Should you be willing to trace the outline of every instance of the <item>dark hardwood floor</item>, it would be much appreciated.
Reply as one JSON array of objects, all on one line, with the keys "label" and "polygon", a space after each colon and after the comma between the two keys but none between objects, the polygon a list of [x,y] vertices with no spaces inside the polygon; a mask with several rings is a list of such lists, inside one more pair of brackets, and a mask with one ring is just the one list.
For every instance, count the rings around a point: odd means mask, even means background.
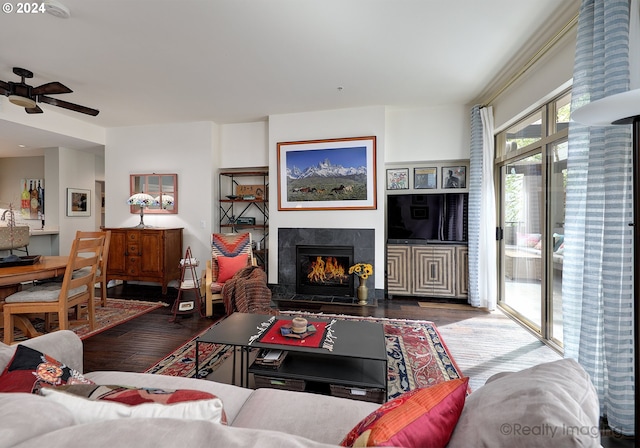
[{"label": "dark hardwood floor", "polygon": [[[119,370],[135,372],[143,372],[178,347],[214,323],[224,315],[224,308],[222,304],[214,304],[214,316],[201,318],[197,314],[178,316],[175,322],[170,322],[171,315],[171,306],[177,295],[177,291],[170,289],[164,297],[160,287],[128,284],[108,288],[108,297],[126,299],[164,302],[170,305],[151,312],[84,340],[84,368],[85,372],[101,370]],[[382,317],[404,319],[421,319],[433,321],[438,325],[486,314],[486,318],[491,318],[491,314],[479,312],[468,306],[468,310],[423,308],[418,306],[418,299],[406,298],[380,301],[378,307],[366,307],[346,305],[306,304],[293,305],[287,308],[317,312]]]},{"label": "dark hardwood floor", "polygon": [[[168,305],[110,329],[84,340],[84,371],[113,370],[143,372],[173,351],[220,319],[225,312],[222,304],[215,304],[213,318],[200,317],[196,314],[181,316],[172,322],[171,306],[177,295],[177,291],[170,289],[167,295],[161,295],[161,287],[126,284],[108,288],[108,297],[126,299],[164,302]],[[455,345],[461,355],[465,352],[463,347],[469,347],[469,341],[474,341],[474,346],[490,343],[505,345],[515,339],[514,332],[526,332],[500,311],[486,312],[464,305],[431,302],[428,306],[421,306],[418,298],[396,298],[380,301],[376,307],[366,307],[347,305],[330,305],[314,303],[300,304],[288,304],[290,310],[294,309],[329,314],[343,314],[405,319],[430,320],[442,331],[446,328],[444,339],[450,342],[450,348]],[[601,444],[607,448],[625,448],[636,446],[633,439],[612,435],[610,431],[604,430]],[[487,369],[487,361],[461,366],[463,372],[476,373]],[[529,341],[520,348],[527,352],[540,351],[540,347],[532,349]],[[505,364],[505,370],[513,369],[514,365]],[[498,362],[503,362],[506,358],[496,355]],[[550,348],[544,356],[549,357]],[[515,346],[521,343],[516,341]]]}]

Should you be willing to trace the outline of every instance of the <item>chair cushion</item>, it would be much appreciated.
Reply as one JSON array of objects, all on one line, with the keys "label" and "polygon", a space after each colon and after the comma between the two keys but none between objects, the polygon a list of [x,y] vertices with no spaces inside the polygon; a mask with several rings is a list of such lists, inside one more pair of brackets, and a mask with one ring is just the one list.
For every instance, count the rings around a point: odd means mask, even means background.
[{"label": "chair cushion", "polygon": [[224,285],[223,283],[213,282],[211,284],[211,292],[215,294],[219,293],[221,292]]},{"label": "chair cushion", "polygon": [[[5,303],[47,302],[54,302],[58,300],[61,288],[61,284],[58,283],[33,287],[26,290],[15,293],[5,298]],[[69,290],[68,297],[70,297],[83,292],[86,290],[86,286],[84,285]]]},{"label": "chair cushion", "polygon": [[[91,266],[88,266],[77,270],[72,273],[72,278],[77,278],[85,276],[89,274],[91,270]],[[101,271],[100,267],[97,267],[95,276],[98,277],[101,275]]]},{"label": "chair cushion", "polygon": [[248,254],[239,254],[239,255],[232,257],[221,256],[217,257],[218,267],[219,265],[219,270],[217,279],[217,283],[224,283],[228,280],[232,278],[240,269],[247,266]]}]

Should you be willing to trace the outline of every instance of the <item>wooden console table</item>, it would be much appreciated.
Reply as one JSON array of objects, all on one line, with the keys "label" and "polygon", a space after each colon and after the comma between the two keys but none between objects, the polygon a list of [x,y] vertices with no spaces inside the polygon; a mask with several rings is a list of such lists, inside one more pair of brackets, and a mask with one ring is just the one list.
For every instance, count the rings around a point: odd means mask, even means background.
[{"label": "wooden console table", "polygon": [[181,279],[180,261],[182,257],[183,228],[104,228],[111,231],[111,238],[106,277],[107,282],[112,279],[118,279],[126,281],[141,281],[162,283],[162,294],[166,294],[169,281]]}]

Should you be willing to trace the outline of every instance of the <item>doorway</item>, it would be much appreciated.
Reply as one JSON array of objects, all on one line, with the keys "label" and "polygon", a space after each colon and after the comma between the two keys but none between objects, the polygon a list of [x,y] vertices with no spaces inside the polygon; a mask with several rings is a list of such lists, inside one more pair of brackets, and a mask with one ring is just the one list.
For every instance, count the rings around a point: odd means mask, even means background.
[{"label": "doorway", "polygon": [[562,287],[565,209],[570,93],[565,93],[498,135],[496,139],[502,150],[497,159],[497,173],[501,238],[499,248],[499,306],[551,345],[561,350],[563,341],[562,320]]}]

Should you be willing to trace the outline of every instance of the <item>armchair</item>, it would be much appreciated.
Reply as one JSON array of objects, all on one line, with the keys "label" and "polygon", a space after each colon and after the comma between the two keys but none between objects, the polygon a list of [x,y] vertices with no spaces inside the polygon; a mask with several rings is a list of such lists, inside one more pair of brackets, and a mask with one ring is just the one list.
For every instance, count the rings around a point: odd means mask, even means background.
[{"label": "armchair", "polygon": [[72,245],[62,284],[56,283],[42,286],[38,286],[12,294],[5,298],[5,303],[2,310],[4,315],[4,343],[8,345],[13,342],[14,315],[18,314],[45,313],[45,324],[49,324],[49,314],[54,313],[58,314],[59,329],[69,329],[68,311],[82,305],[87,305],[89,326],[92,331],[95,325],[94,285],[96,280],[96,273],[105,237],[101,236],[93,239],[86,239],[76,238]]},{"label": "armchair", "polygon": [[240,269],[247,266],[254,266],[257,264],[253,255],[250,233],[246,232],[244,233],[232,233],[226,234],[216,233],[212,234],[211,240],[212,258],[206,262],[205,281],[205,316],[213,316],[213,302],[223,302],[222,290],[224,283],[234,275]]}]

